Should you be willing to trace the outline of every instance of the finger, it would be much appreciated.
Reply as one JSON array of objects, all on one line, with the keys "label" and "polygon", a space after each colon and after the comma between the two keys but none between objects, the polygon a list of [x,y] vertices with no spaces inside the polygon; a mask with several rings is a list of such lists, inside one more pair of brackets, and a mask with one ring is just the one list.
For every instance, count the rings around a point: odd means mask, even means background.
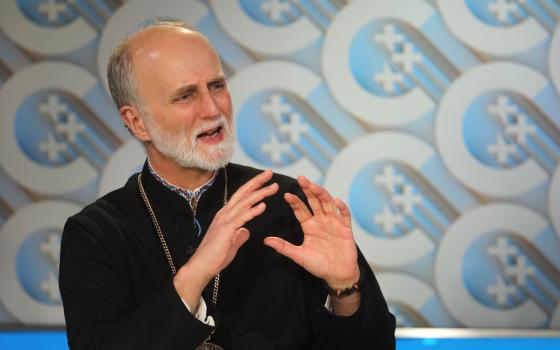
[{"label": "finger", "polygon": [[247,195],[247,197],[237,202],[233,206],[236,210],[240,210],[242,211],[247,210],[248,207],[252,207],[254,204],[259,202],[265,198],[274,195],[278,191],[279,187],[278,183],[273,183],[269,185],[251,193]]},{"label": "finger", "polygon": [[311,183],[307,178],[303,176],[299,176],[297,180],[300,186],[304,192],[311,208],[313,215],[316,215],[324,213],[322,208],[317,197],[313,192],[311,189]]},{"label": "finger", "polygon": [[299,251],[299,247],[292,244],[278,237],[268,237],[264,239],[264,244],[272,248],[279,253],[289,258],[299,265],[304,267],[304,261],[302,256]]},{"label": "finger", "polygon": [[297,220],[301,223],[303,223],[312,217],[312,215],[308,208],[299,197],[289,193],[285,193],[284,198],[291,207]]},{"label": "finger", "polygon": [[228,203],[232,205],[236,203],[240,200],[244,198],[247,194],[252,192],[261,187],[272,178],[273,172],[270,170],[266,170],[257,175],[248,181],[243,185],[237,189],[230,199]]},{"label": "finger", "polygon": [[255,217],[263,213],[266,208],[266,204],[263,202],[261,202],[247,210],[243,211],[239,213],[233,213],[233,216],[228,220],[235,228],[239,228],[244,225]]},{"label": "finger", "polygon": [[249,230],[243,227],[237,230],[232,240],[233,242],[233,247],[236,252],[249,238],[250,234]]},{"label": "finger", "polygon": [[324,212],[329,215],[335,215],[337,210],[332,197],[324,188],[316,184],[312,183],[310,185],[311,189],[318,199],[321,206]]},{"label": "finger", "polygon": [[345,203],[341,200],[337,198],[337,199],[333,200],[336,207],[339,211],[339,218],[343,224],[349,227],[351,227],[351,213],[349,209]]}]

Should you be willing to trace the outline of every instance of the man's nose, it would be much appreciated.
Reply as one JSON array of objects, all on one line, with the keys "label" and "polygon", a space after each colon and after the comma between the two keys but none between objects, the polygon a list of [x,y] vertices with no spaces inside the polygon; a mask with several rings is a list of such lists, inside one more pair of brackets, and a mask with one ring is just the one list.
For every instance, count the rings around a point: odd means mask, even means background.
[{"label": "man's nose", "polygon": [[208,91],[206,91],[202,94],[201,107],[201,117],[208,118],[213,118],[221,114],[221,110],[220,110],[218,102],[214,96]]}]

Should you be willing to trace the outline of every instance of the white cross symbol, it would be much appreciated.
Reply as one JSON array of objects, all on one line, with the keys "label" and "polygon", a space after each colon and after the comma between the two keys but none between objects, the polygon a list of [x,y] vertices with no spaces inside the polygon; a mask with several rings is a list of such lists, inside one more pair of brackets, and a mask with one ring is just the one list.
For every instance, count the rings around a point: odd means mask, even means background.
[{"label": "white cross symbol", "polygon": [[277,123],[281,123],[282,119],[282,115],[290,112],[291,108],[289,104],[282,102],[282,98],[280,94],[275,94],[270,97],[269,102],[261,105],[261,112],[271,115]]},{"label": "white cross symbol", "polygon": [[395,194],[392,198],[393,204],[402,206],[403,212],[410,215],[412,212],[415,204],[420,204],[422,200],[422,196],[413,193],[413,186],[409,184],[404,186],[402,194]]},{"label": "white cross symbol", "polygon": [[536,129],[534,125],[527,123],[528,119],[525,114],[517,114],[515,124],[511,124],[507,125],[505,129],[508,134],[514,136],[519,144],[524,145],[527,143],[527,135],[533,135],[536,133]]},{"label": "white cross symbol", "polygon": [[77,118],[76,114],[71,112],[67,114],[67,118],[66,123],[60,123],[56,125],[56,130],[62,134],[66,134],[66,138],[68,142],[75,143],[78,134],[85,131],[85,125],[77,122]]},{"label": "white cross symbol", "polygon": [[270,142],[265,144],[261,145],[261,150],[267,154],[272,161],[277,163],[281,161],[282,155],[290,150],[291,146],[289,143],[285,143],[280,141],[274,134],[271,134]]},{"label": "white cross symbol", "polygon": [[487,248],[487,253],[492,256],[497,256],[503,264],[507,264],[509,256],[516,256],[517,252],[517,248],[514,246],[509,244],[509,239],[505,237],[497,237],[496,244],[491,246]]},{"label": "white cross symbol", "polygon": [[39,150],[47,154],[47,156],[50,161],[54,161],[58,159],[60,153],[67,151],[67,145],[64,143],[58,143],[52,134],[53,133],[48,133],[48,138],[46,142],[39,144]]},{"label": "white cross symbol", "polygon": [[395,168],[391,165],[388,165],[383,168],[383,173],[374,177],[374,182],[379,185],[384,186],[388,192],[392,193],[394,189],[394,186],[399,185],[404,183],[404,177],[396,174]]},{"label": "white cross symbol", "polygon": [[58,15],[61,13],[66,13],[67,9],[67,5],[63,2],[63,3],[58,2],[55,0],[47,0],[47,2],[39,5],[39,11],[45,14],[47,19],[49,23],[55,23],[58,19]]},{"label": "white cross symbol", "polygon": [[61,238],[60,234],[53,233],[48,236],[46,241],[40,244],[40,250],[52,259],[52,261],[56,263],[57,269],[59,265],[60,259],[60,248],[61,244],[60,240]]},{"label": "white cross symbol", "polygon": [[374,74],[374,80],[381,85],[384,91],[391,94],[394,90],[397,83],[402,83],[404,80],[404,74],[397,72],[393,72],[390,67],[387,63],[385,63],[383,72]]},{"label": "white cross symbol", "polygon": [[261,4],[261,10],[266,13],[271,20],[275,22],[278,22],[282,20],[282,16],[285,12],[287,13],[291,12],[291,7],[290,3],[279,0],[269,0],[269,1]]},{"label": "white cross symbol", "polygon": [[487,146],[487,150],[490,154],[494,155],[497,160],[499,164],[503,164],[507,163],[509,155],[516,154],[517,150],[517,146],[514,144],[509,144],[503,139],[502,135],[498,134],[497,133],[496,144],[492,144]]},{"label": "white cross symbol", "polygon": [[402,64],[403,70],[407,73],[411,74],[413,70],[415,63],[420,63],[423,57],[422,54],[413,52],[414,48],[412,43],[404,43],[403,50],[400,54],[396,52],[392,54],[392,59],[397,63]]},{"label": "white cross symbol", "polygon": [[50,300],[54,302],[60,301],[61,300],[59,288],[57,279],[52,272],[49,272],[48,277],[49,278],[45,281],[41,282],[40,287],[44,292],[48,294]]},{"label": "white cross symbol", "polygon": [[517,113],[518,109],[515,104],[510,104],[508,96],[504,95],[499,95],[496,100],[496,104],[488,106],[487,110],[490,114],[498,117],[503,124],[508,124],[508,117]]},{"label": "white cross symbol", "polygon": [[393,233],[394,229],[396,225],[402,223],[404,218],[401,214],[392,212],[388,205],[385,205],[382,213],[375,215],[374,220],[376,224],[380,225],[385,233]]},{"label": "white cross symbol", "polygon": [[382,44],[391,52],[394,52],[394,46],[403,42],[404,40],[404,36],[396,32],[394,24],[385,24],[382,32],[375,34],[374,38],[374,42]]},{"label": "white cross symbol", "polygon": [[518,13],[518,6],[515,2],[510,2],[507,0],[495,0],[495,2],[488,4],[488,11],[494,13],[499,22],[504,23],[508,21],[510,13]]},{"label": "white cross symbol", "polygon": [[66,104],[59,102],[59,97],[54,94],[49,94],[45,103],[40,104],[38,108],[39,112],[43,113],[48,114],[52,121],[56,123],[58,119],[58,114],[67,112],[68,108]]},{"label": "white cross symbol", "polygon": [[508,276],[512,276],[516,279],[516,284],[522,286],[525,284],[527,276],[534,275],[535,271],[534,267],[527,265],[527,260],[525,256],[517,256],[516,260],[516,264],[512,266],[512,265],[506,267],[505,271]]},{"label": "white cross symbol", "polygon": [[289,118],[289,122],[283,123],[280,127],[280,132],[287,134],[290,141],[295,144],[299,143],[299,138],[301,134],[306,134],[309,130],[309,126],[307,123],[301,122],[302,119],[300,114],[295,112],[290,114]]},{"label": "white cross symbol", "polygon": [[509,295],[514,295],[516,291],[515,286],[509,285],[504,281],[499,274],[496,278],[496,284],[491,286],[487,287],[487,294],[495,297],[496,301],[499,305],[506,305],[507,301]]}]

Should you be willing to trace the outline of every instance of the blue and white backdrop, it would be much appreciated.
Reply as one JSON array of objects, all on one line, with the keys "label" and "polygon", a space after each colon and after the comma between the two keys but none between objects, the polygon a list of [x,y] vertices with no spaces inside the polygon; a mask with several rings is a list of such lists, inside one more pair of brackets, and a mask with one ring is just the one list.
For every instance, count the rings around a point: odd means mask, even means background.
[{"label": "blue and white backdrop", "polygon": [[349,203],[353,213],[355,237],[373,268],[401,327],[463,327],[560,328],[560,0],[138,0],[3,0],[0,4],[0,323],[14,325],[62,325],[64,321],[57,282],[61,230],[67,216],[121,184],[144,160],[143,148],[125,131],[107,94],[105,70],[110,50],[129,29],[153,16],[183,19],[195,25],[212,40],[224,62],[234,103],[237,140],[235,161],[292,175],[306,174]]}]

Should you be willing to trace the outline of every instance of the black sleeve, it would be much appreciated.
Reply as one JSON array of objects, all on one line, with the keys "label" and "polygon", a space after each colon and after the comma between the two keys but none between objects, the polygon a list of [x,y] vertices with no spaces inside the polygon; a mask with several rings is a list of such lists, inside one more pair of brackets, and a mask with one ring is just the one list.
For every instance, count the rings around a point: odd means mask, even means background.
[{"label": "black sleeve", "polygon": [[394,335],[395,327],[395,320],[393,315],[389,311],[379,286],[371,269],[359,251],[359,263],[365,276],[361,288],[361,296],[360,307],[353,315],[346,317],[333,315],[323,307],[318,314],[320,320],[318,323],[322,324],[325,330],[326,341],[329,349],[395,349],[395,339]]},{"label": "black sleeve", "polygon": [[89,349],[170,349],[174,348],[195,349],[211,332],[213,328],[199,321],[188,311],[177,293],[170,278],[161,285],[154,288],[152,292],[138,304],[134,303],[130,288],[126,288],[127,272],[120,267],[114,251],[107,247],[111,242],[104,242],[95,234],[100,226],[90,225],[87,221],[70,218],[65,226],[62,239],[59,284],[64,307],[69,347],[74,350]]},{"label": "black sleeve", "polygon": [[[395,318],[389,311],[385,300],[377,281],[371,268],[358,247],[358,262],[364,274],[361,289],[361,299],[359,308],[352,316],[336,316],[324,307],[327,296],[327,292],[323,285],[323,281],[310,275],[305,283],[310,327],[312,331],[306,348],[310,349],[325,350],[380,349],[378,350],[395,349]],[[309,208],[305,195],[297,183],[293,183],[289,192],[299,196]],[[299,231],[303,234],[299,223],[292,214],[292,230]]]}]

